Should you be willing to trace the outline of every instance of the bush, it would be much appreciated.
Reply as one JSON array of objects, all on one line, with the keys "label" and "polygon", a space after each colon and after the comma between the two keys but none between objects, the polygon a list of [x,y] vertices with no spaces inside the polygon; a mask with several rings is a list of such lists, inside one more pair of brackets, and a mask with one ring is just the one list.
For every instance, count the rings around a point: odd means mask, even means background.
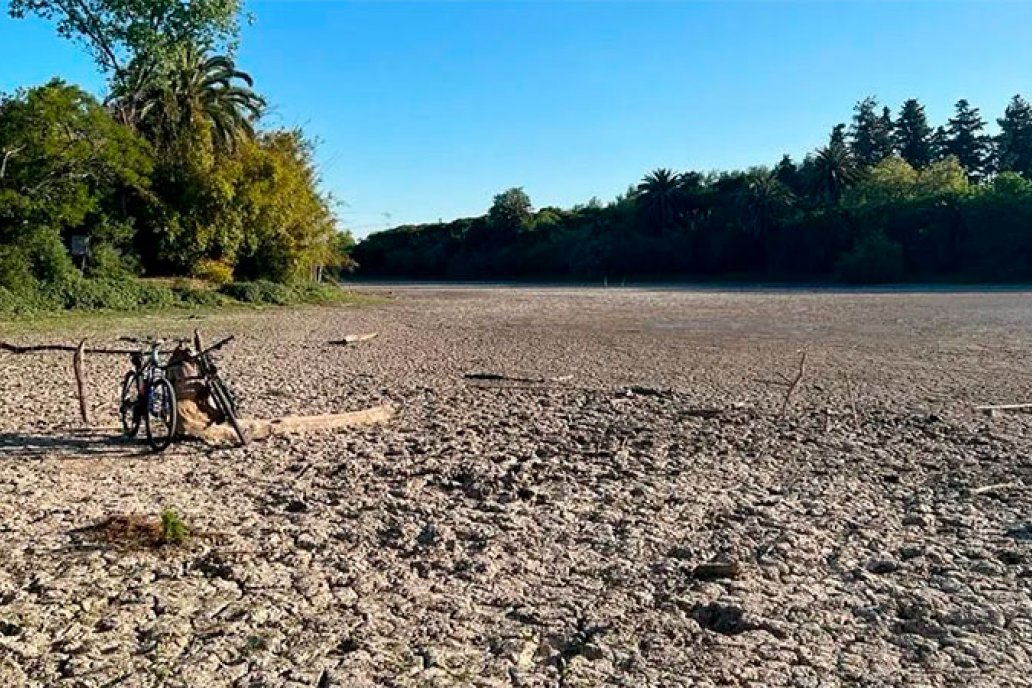
[{"label": "bush", "polygon": [[166,307],[174,305],[177,300],[172,290],[167,286],[145,282],[135,279],[99,279],[71,278],[62,280],[41,290],[44,297],[58,309],[75,310],[100,310],[104,309],[129,311],[143,308]]},{"label": "bush", "polygon": [[209,259],[205,259],[198,262],[194,267],[192,271],[192,276],[210,283],[220,286],[233,282],[233,267],[223,262]]},{"label": "bush", "polygon": [[233,299],[245,303],[257,305],[287,305],[296,301],[296,296],[287,285],[261,280],[252,282],[235,282],[223,286],[219,291]]},{"label": "bush", "polygon": [[187,539],[189,532],[186,525],[174,509],[170,508],[166,508],[161,514],[161,520],[162,540],[164,544],[175,545],[183,544]]},{"label": "bush", "polygon": [[216,307],[224,305],[228,303],[230,299],[224,295],[216,291],[209,289],[198,288],[187,285],[173,285],[173,292],[179,305],[186,307]]},{"label": "bush", "polygon": [[835,268],[838,279],[845,282],[859,284],[887,283],[900,281],[904,273],[903,251],[901,246],[880,233],[874,233],[857,241],[853,248],[836,262]]},{"label": "bush", "polygon": [[92,278],[115,279],[127,279],[136,275],[139,267],[135,261],[124,256],[113,246],[109,244],[100,244],[91,248],[90,253],[86,261],[86,275]]}]

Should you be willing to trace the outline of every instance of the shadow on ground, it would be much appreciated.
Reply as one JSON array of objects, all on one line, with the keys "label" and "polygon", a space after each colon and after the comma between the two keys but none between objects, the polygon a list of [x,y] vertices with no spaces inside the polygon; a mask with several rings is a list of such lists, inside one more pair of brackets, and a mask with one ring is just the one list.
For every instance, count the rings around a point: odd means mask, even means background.
[{"label": "shadow on ground", "polygon": [[129,440],[111,429],[55,429],[51,432],[0,433],[0,460],[7,459],[23,460],[28,459],[63,458],[71,459],[82,458],[130,456],[139,456],[148,453],[146,445],[137,440]]}]

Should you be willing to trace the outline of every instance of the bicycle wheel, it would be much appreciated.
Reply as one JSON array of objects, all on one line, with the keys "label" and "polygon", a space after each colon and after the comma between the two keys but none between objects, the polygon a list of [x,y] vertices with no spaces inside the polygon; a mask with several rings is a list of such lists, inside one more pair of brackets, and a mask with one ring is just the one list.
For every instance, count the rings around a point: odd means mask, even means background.
[{"label": "bicycle wheel", "polygon": [[238,437],[242,446],[248,444],[237,417],[235,401],[222,381],[217,377],[212,377],[209,382],[211,394],[218,408],[230,423]]},{"label": "bicycle wheel", "polygon": [[146,411],[144,415],[147,438],[149,443],[153,450],[159,452],[165,450],[171,443],[174,437],[177,421],[177,410],[174,389],[169,381],[162,377],[157,377],[149,382],[146,389]]},{"label": "bicycle wheel", "polygon": [[137,373],[129,372],[124,376],[121,388],[119,415],[124,436],[131,439],[138,434],[142,418],[139,389],[140,388]]}]

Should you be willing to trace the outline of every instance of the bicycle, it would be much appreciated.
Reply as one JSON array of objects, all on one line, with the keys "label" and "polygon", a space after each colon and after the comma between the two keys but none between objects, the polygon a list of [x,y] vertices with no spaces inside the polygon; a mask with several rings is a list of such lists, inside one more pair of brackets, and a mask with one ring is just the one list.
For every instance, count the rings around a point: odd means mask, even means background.
[{"label": "bicycle", "polygon": [[204,380],[207,389],[216,409],[233,428],[242,446],[247,445],[247,440],[240,426],[238,418],[238,408],[235,396],[219,375],[218,369],[211,355],[233,341],[236,337],[230,336],[207,348],[202,348],[199,332],[194,331],[194,353],[188,356],[188,360],[197,364],[200,374],[194,378]]},{"label": "bicycle", "polygon": [[165,451],[174,439],[177,423],[177,405],[174,387],[165,374],[167,366],[161,362],[161,340],[142,340],[125,336],[119,340],[146,346],[141,352],[131,354],[130,359],[133,369],[124,375],[121,387],[119,414],[124,436],[133,439],[138,433],[142,421],[144,425],[148,443],[155,452]]}]

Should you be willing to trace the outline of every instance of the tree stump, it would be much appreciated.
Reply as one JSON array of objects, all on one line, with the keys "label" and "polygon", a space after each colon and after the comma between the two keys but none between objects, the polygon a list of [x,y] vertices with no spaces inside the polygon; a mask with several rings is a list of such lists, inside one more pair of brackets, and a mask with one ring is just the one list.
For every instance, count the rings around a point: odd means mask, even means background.
[{"label": "tree stump", "polygon": [[200,371],[196,362],[191,360],[187,351],[180,349],[173,352],[170,358],[167,374],[175,392],[177,407],[177,434],[199,438],[203,438],[208,428],[223,421],[222,415],[212,402],[207,381],[200,376]]}]

